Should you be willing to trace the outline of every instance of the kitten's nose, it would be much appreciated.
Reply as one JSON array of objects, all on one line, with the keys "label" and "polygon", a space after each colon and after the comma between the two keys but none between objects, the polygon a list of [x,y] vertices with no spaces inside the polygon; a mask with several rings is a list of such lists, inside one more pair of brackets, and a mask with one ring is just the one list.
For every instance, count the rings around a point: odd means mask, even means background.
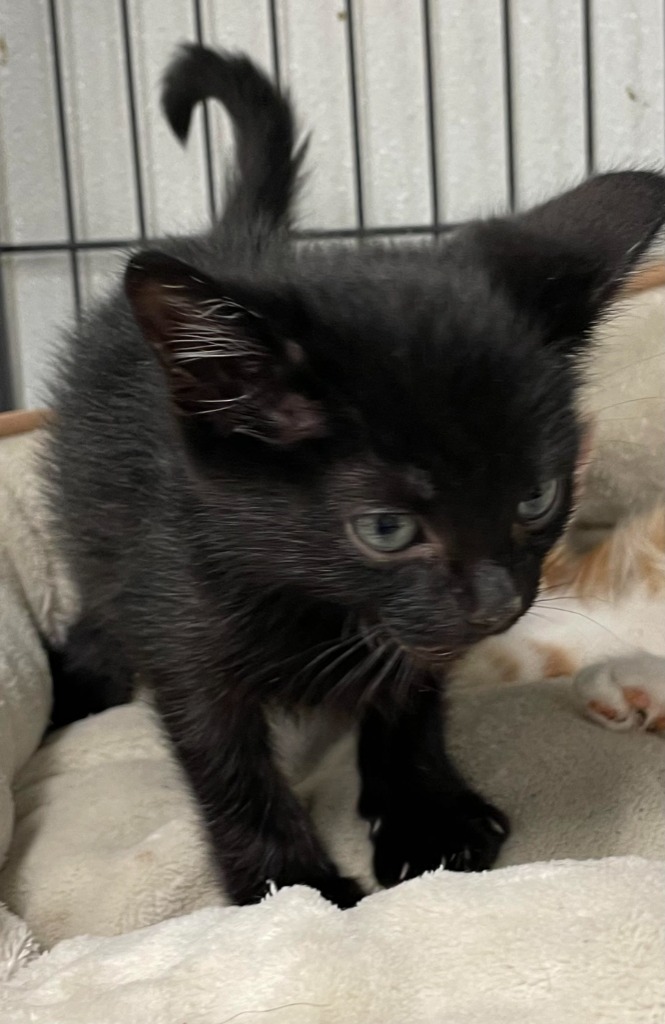
[{"label": "kitten's nose", "polygon": [[474,566],[471,572],[470,587],[472,598],[472,609],[468,617],[469,624],[488,631],[496,631],[511,624],[518,616],[522,608],[522,600],[516,592],[512,578],[507,570],[491,561],[481,561]]}]

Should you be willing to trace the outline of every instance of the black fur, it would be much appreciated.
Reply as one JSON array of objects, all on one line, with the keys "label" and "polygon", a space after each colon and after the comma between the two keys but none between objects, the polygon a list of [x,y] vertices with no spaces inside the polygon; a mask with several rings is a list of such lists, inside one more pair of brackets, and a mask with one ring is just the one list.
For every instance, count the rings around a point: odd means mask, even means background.
[{"label": "black fur", "polygon": [[287,97],[279,93],[245,56],[227,54],[223,56],[202,47],[187,46],[182,48],[165,76],[162,100],[163,108],[172,129],[181,142],[186,142],[194,106],[207,98],[215,98],[224,104],[236,130],[237,189],[232,183],[226,203],[227,218],[242,218],[248,226],[258,224],[261,229],[287,224],[306,144],[296,147],[294,120]]},{"label": "black fur", "polygon": [[49,730],[59,729],[75,721],[131,700],[134,687],[132,668],[117,651],[112,659],[108,659],[105,640],[92,620],[84,619],[74,625],[68,634],[66,647],[61,650],[46,644],[53,689],[53,699]]},{"label": "black fur", "polygon": [[[527,214],[468,225],[439,247],[294,247],[285,232],[299,164],[289,106],[247,60],[193,48],[178,59],[166,78],[165,109],[178,135],[185,137],[193,104],[211,95],[227,103],[238,132],[238,170],[221,223],[201,238],[170,240],[131,259],[123,290],[93,312],[70,340],[55,389],[57,419],[46,469],[53,484],[52,506],[86,611],[79,635],[95,638],[94,662],[111,677],[132,667],[152,682],[161,715],[196,795],[231,899],[248,903],[262,898],[268,884],[309,883],[344,907],[362,895],[355,881],[340,877],[273,761],[264,706],[335,703],[360,718],[361,812],[374,823],[376,875],[387,885],[446,861],[451,869],[486,868],[494,859],[509,827],[503,815],[468,788],[444,754],[439,680],[446,661],[486,634],[505,628],[533,601],[543,556],[561,532],[571,507],[571,483],[581,438],[575,396],[590,329],[665,219],[665,182],[656,174],[633,172],[601,176]],[[356,543],[349,521],[358,513],[387,508],[418,516],[420,534],[398,557],[377,556]],[[560,500],[545,523],[533,530],[517,523],[517,508],[541,481],[559,478]]]}]

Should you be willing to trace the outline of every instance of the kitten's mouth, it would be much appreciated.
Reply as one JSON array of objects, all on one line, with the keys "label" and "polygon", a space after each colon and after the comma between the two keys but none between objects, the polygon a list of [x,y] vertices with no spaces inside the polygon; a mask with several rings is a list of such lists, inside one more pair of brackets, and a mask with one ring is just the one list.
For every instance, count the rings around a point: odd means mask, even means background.
[{"label": "kitten's mouth", "polygon": [[494,625],[487,625],[472,631],[468,631],[463,639],[456,642],[448,649],[437,645],[429,646],[412,646],[400,641],[398,637],[392,636],[393,641],[397,644],[416,661],[426,663],[432,666],[449,664],[463,657],[470,650],[486,639],[504,633],[512,627],[522,614],[520,607],[520,611],[504,620],[498,622]]},{"label": "kitten's mouth", "polygon": [[472,642],[462,642],[451,648],[446,648],[440,645],[425,646],[413,645],[404,642],[400,636],[384,623],[376,619],[373,626],[369,626],[369,622],[366,619],[363,623],[363,628],[373,639],[374,643],[387,643],[401,651],[416,663],[429,668],[450,664],[465,654],[472,645]]},{"label": "kitten's mouth", "polygon": [[429,667],[434,667],[443,665],[447,665],[462,657],[467,651],[470,645],[459,645],[453,649],[447,650],[436,647],[432,648],[424,647],[414,647],[404,644],[400,644],[401,649],[411,657],[414,661],[424,664]]}]

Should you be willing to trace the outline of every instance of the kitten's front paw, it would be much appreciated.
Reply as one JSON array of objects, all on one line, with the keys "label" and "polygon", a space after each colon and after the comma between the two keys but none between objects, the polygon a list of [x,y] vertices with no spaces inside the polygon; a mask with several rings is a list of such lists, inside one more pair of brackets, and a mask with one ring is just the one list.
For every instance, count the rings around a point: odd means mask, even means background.
[{"label": "kitten's front paw", "polygon": [[431,794],[412,789],[403,794],[384,814],[371,823],[371,834],[375,847],[374,868],[377,879],[385,887],[441,867],[457,871],[482,871],[492,866],[509,832],[509,821],[501,811],[470,790],[449,794]]},{"label": "kitten's front paw", "polygon": [[617,730],[638,729],[661,732],[665,732],[665,658],[642,652],[636,654],[614,658],[589,666],[578,673],[573,682],[573,693],[588,717],[610,729]]},{"label": "kitten's front paw", "polygon": [[318,890],[325,899],[343,909],[348,909],[354,906],[365,896],[365,892],[353,878],[336,875],[317,880],[302,883],[310,885]]},{"label": "kitten's front paw", "polygon": [[324,873],[320,872],[312,873],[303,868],[302,872],[289,871],[281,877],[274,877],[240,887],[229,888],[229,896],[233,903],[243,905],[257,903],[280,889],[295,885],[303,885],[317,890],[327,900],[342,909],[347,909],[356,905],[364,896],[365,892],[353,878],[341,876],[335,872]]}]

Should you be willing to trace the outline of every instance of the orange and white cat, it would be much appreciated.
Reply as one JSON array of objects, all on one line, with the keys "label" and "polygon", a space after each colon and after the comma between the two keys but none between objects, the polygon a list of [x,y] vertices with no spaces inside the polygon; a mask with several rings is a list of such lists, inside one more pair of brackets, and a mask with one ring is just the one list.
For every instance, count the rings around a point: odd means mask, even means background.
[{"label": "orange and white cat", "polygon": [[665,504],[648,514],[616,528],[608,538],[588,552],[576,553],[568,540],[561,542],[547,561],[538,599],[530,611],[508,632],[480,643],[454,668],[452,686],[475,687],[521,684],[548,678],[572,677],[574,699],[589,717],[611,729],[639,728],[665,732]]}]

